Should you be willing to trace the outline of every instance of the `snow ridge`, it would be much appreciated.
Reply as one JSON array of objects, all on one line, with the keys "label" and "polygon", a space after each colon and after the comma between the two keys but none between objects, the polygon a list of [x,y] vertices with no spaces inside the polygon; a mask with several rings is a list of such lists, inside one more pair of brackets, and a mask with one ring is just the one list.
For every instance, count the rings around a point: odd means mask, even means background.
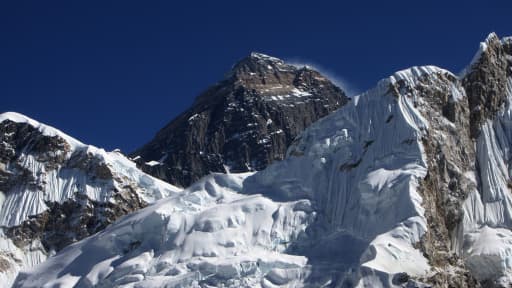
[{"label": "snow ridge", "polygon": [[[183,191],[121,219],[103,231],[68,247],[38,266],[20,273],[14,287],[67,286],[98,287],[305,287],[429,287],[427,283],[436,283],[439,269],[450,268],[440,276],[457,278],[461,268],[467,281],[475,280],[505,286],[512,283],[512,182],[510,176],[512,172],[512,77],[507,73],[504,104],[484,98],[472,103],[463,79],[432,65],[402,70],[379,82],[376,87],[353,98],[348,104],[318,121],[305,130],[288,150],[286,158],[258,172],[238,174],[210,174]],[[462,205],[462,222],[454,221],[456,227],[427,245],[447,240],[446,258],[453,256],[457,263],[440,264],[435,262],[424,246],[425,237],[438,231],[427,220],[435,204],[423,202],[437,196],[440,191],[442,205],[456,205],[443,208],[447,218]],[[497,35],[490,34],[468,68],[479,68],[481,58],[495,52]],[[468,153],[436,151],[439,144],[450,143],[462,134],[470,145]],[[501,108],[494,118],[460,119],[470,113],[471,105],[487,105],[485,109]],[[438,179],[449,182],[430,187],[419,186]],[[473,189],[454,196],[460,186]],[[500,45],[509,45],[510,39],[502,39]],[[482,83],[496,78],[479,77]],[[470,125],[479,124],[476,135]],[[251,55],[263,60],[267,56]],[[460,282],[465,285],[478,282]]]},{"label": "snow ridge", "polygon": [[477,172],[480,189],[471,192],[464,204],[464,228],[466,232],[464,244],[464,253],[468,259],[467,263],[477,279],[498,279],[497,282],[504,286],[512,282],[512,223],[512,203],[511,184],[512,166],[510,165],[512,141],[512,77],[509,76],[507,86],[507,101],[506,106],[497,116],[494,120],[487,120],[482,126],[480,135],[477,141],[477,156],[478,168]]},{"label": "snow ridge", "polygon": [[[414,247],[426,230],[421,197],[416,190],[419,180],[425,176],[427,169],[420,139],[429,125],[414,106],[411,98],[394,92],[397,84],[416,85],[417,77],[442,71],[434,67],[417,67],[399,72],[378,84],[376,88],[359,96],[346,106],[309,127],[289,150],[287,159],[254,174],[209,175],[178,196],[165,199],[118,222],[103,232],[69,247],[34,269],[21,274],[15,287],[35,287],[43,282],[48,287],[55,285],[114,285],[126,287],[150,287],[155,284],[194,287],[203,283],[211,286],[294,287],[308,284],[321,286],[342,275],[341,281],[353,281],[362,287],[366,285],[392,287],[394,273],[405,272],[411,275],[425,275],[430,267],[420,251]],[[332,253],[344,254],[343,247],[358,247],[351,257],[333,258]],[[334,274],[318,275],[317,270],[339,268]],[[86,259],[90,255],[102,255],[92,261]],[[59,266],[69,270],[64,274]]]},{"label": "snow ridge", "polygon": [[[33,266],[42,262],[53,253],[37,237],[46,224],[36,224],[47,219],[43,215],[49,211],[50,207],[69,204],[71,200],[78,205],[83,205],[84,209],[93,209],[90,203],[105,203],[93,205],[111,205],[123,197],[135,193],[142,203],[151,203],[159,199],[179,193],[180,189],[148,175],[137,169],[136,164],[117,151],[109,152],[83,143],[54,128],[17,113],[7,112],[0,115],[0,124],[7,128],[13,125],[27,125],[38,132],[33,133],[23,128],[15,128],[17,132],[7,133],[0,143],[1,148],[8,152],[7,159],[3,154],[0,163],[0,173],[3,186],[0,190],[0,260],[6,268],[0,270],[0,282],[10,284],[20,269]],[[58,148],[48,151],[39,151],[32,146],[42,140],[60,144]],[[11,137],[26,137],[31,137],[25,147],[17,147],[16,140]],[[25,235],[24,225],[31,226],[34,235]],[[72,231],[55,231],[59,233],[68,233],[70,237],[75,237]],[[26,240],[26,236],[36,238]],[[76,226],[80,224],[78,218]],[[59,215],[48,215],[52,217]]]},{"label": "snow ridge", "polygon": [[13,122],[20,123],[24,123],[32,126],[40,131],[44,135],[52,137],[53,136],[58,136],[64,139],[71,145],[74,147],[83,147],[88,146],[74,138],[53,127],[43,124],[29,117],[19,113],[15,112],[7,112],[0,114],[0,123],[6,120],[9,120]]}]

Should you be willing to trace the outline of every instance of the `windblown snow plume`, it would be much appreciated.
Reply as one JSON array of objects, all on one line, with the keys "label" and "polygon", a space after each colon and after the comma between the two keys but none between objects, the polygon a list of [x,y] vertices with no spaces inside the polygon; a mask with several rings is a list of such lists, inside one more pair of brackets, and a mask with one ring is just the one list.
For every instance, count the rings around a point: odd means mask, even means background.
[{"label": "windblown snow plume", "polygon": [[354,86],[348,81],[343,77],[332,71],[315,62],[303,59],[295,58],[287,59],[287,61],[289,64],[298,68],[308,67],[317,71],[328,78],[332,82],[346,93],[348,97],[352,97],[359,94],[361,90]]}]

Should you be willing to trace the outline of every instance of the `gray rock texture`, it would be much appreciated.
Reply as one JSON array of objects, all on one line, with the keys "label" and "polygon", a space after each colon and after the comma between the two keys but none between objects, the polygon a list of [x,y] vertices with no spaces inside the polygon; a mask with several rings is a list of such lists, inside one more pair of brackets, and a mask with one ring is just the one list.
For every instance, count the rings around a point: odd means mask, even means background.
[{"label": "gray rock texture", "polygon": [[478,135],[480,124],[486,119],[492,119],[506,101],[506,94],[507,76],[512,75],[511,65],[512,59],[510,58],[511,52],[511,41],[501,41],[496,34],[491,33],[484,43],[488,47],[483,54],[482,52],[473,64],[469,67],[469,71],[462,80],[463,85],[466,91],[468,98],[470,111],[471,131],[471,136],[475,139]]},{"label": "gray rock texture", "polygon": [[[476,171],[479,179],[477,154],[484,152],[478,151],[476,143],[483,123],[488,120],[493,120],[499,111],[504,110],[507,100],[507,85],[512,72],[512,58],[511,41],[506,39],[501,40],[492,32],[482,44],[485,49],[477,54],[474,60],[459,79],[443,75],[425,78],[419,86],[412,89],[419,89],[422,103],[418,104],[419,109],[430,124],[429,135],[422,140],[428,161],[429,172],[420,186],[428,229],[419,246],[429,260],[431,265],[437,270],[430,278],[421,280],[435,287],[502,287],[490,279],[478,282],[466,263],[460,246],[463,238],[463,224],[464,212],[462,206],[470,191],[482,189],[481,184],[472,182],[463,174],[467,171]],[[459,95],[459,101],[454,101],[453,93],[448,84],[454,84],[467,95]]]},{"label": "gray rock texture", "polygon": [[[54,171],[67,170],[81,171],[86,177],[86,182],[100,184],[111,189],[111,201],[102,202],[90,200],[86,195],[79,192],[80,188],[77,184],[74,197],[62,203],[49,201],[44,202],[49,209],[39,214],[33,215],[19,225],[8,227],[2,227],[6,236],[12,240],[20,248],[26,247],[36,240],[41,241],[46,251],[57,251],[74,242],[84,238],[99,231],[120,217],[148,205],[135,193],[138,188],[137,183],[131,183],[125,179],[119,179],[115,172],[98,157],[85,151],[71,151],[69,143],[64,139],[58,136],[46,136],[36,128],[26,123],[21,123],[5,120],[0,123],[0,192],[6,195],[23,190],[27,190],[33,193],[53,193],[46,190],[46,176]],[[43,170],[33,170],[24,163],[27,157],[32,157],[36,162],[45,164]],[[118,191],[113,182],[123,183],[123,191]]]},{"label": "gray rock texture", "polygon": [[320,73],[308,67],[297,67],[286,64],[282,60],[258,53],[254,53],[237,63],[221,82],[216,84],[197,97],[192,107],[183,113],[158,132],[154,139],[132,154],[143,171],[175,185],[186,186],[210,172],[241,172],[261,170],[274,161],[283,159],[288,147],[296,136],[312,123],[343,105],[349,100],[343,91]]}]

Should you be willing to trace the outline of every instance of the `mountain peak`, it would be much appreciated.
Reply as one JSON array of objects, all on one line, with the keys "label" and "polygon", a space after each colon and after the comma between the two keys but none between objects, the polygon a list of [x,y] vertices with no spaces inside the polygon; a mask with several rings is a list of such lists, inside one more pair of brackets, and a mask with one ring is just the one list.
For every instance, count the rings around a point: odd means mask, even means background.
[{"label": "mountain peak", "polygon": [[495,32],[490,32],[492,33],[489,33],[484,42],[488,44],[495,42],[500,42],[500,40],[498,36]]},{"label": "mountain peak", "polygon": [[473,58],[472,62],[466,69],[463,74],[462,81],[465,88],[471,110],[472,136],[476,137],[478,136],[480,124],[501,109],[506,102],[508,87],[508,78],[510,74],[512,61],[510,40],[506,38],[501,39],[492,31],[484,41],[480,43],[479,49]]},{"label": "mountain peak", "polygon": [[12,112],[8,111],[10,112],[5,112],[0,114],[0,122],[2,122],[6,120],[9,120],[14,122],[23,123],[28,123],[32,125],[33,126],[37,126],[39,123],[36,121],[22,114],[16,112]]},{"label": "mountain peak", "polygon": [[251,52],[249,56],[247,58],[255,59],[264,61],[279,62],[284,63],[284,61],[278,58],[261,53],[257,52]]},{"label": "mountain peak", "polygon": [[[140,167],[149,173],[169,182],[185,187],[211,172],[224,172],[228,170],[234,173],[261,170],[274,161],[283,159],[287,148],[296,136],[314,121],[326,115],[347,103],[348,99],[343,91],[319,73],[313,70],[300,68],[287,64],[283,60],[260,53],[253,52],[235,64],[229,74],[221,81],[198,96],[190,109],[164,127],[151,142],[131,155],[140,159]],[[162,165],[148,165],[153,161]]]},{"label": "mountain peak", "polygon": [[473,57],[470,63],[464,70],[462,73],[463,78],[466,74],[470,73],[474,66],[476,66],[481,62],[483,57],[487,57],[492,54],[497,50],[503,49],[507,44],[511,42],[511,37],[505,37],[500,40],[499,36],[494,32],[490,32],[484,41],[480,42],[479,48]]},{"label": "mountain peak", "polygon": [[[380,81],[377,86],[348,100],[343,91],[314,69],[290,65],[275,57],[253,52],[234,65],[231,77],[223,80],[199,96],[193,106],[163,128],[154,139],[132,155],[133,162],[116,152],[91,153],[70,148],[60,139],[42,134],[43,124],[16,113],[0,114],[0,270],[0,282],[9,284],[22,268],[13,287],[70,286],[111,286],[306,287],[334,286],[339,287],[509,287],[512,283],[512,271],[509,266],[512,234],[512,162],[512,38],[500,38],[493,32],[480,45],[480,51],[466,73],[459,77],[446,70],[433,66],[417,66],[399,71]],[[187,188],[181,191],[136,170],[135,163],[152,175]],[[44,260],[53,251],[61,251],[41,265],[28,270],[30,265]],[[84,239],[65,249],[71,242]]]},{"label": "mountain peak", "polygon": [[260,76],[280,71],[284,72],[289,71],[295,71],[296,69],[294,66],[286,64],[284,61],[278,58],[264,54],[256,52],[252,52],[247,56],[240,60],[232,67],[231,71],[227,74],[227,78],[235,77],[238,78],[249,75],[256,75]]},{"label": "mountain peak", "polygon": [[79,147],[86,146],[82,142],[53,127],[46,125],[27,116],[16,112],[6,112],[0,114],[0,123],[8,120],[15,123],[26,124],[36,129],[43,135],[52,137],[57,136],[65,140],[74,147]]}]

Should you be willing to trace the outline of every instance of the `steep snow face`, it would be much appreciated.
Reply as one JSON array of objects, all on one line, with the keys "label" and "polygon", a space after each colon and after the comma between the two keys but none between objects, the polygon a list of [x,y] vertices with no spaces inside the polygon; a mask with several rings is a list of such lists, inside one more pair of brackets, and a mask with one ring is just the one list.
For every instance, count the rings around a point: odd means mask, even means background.
[{"label": "steep snow face", "polygon": [[20,114],[9,112],[0,115],[0,197],[0,263],[0,281],[7,283],[11,282],[20,268],[33,266],[43,261],[51,251],[60,249],[64,246],[95,232],[122,215],[162,198],[178,193],[179,189],[143,173],[137,169],[135,164],[118,152],[108,152],[90,145],[86,145],[54,128],[45,125]]},{"label": "steep snow face", "polygon": [[[450,73],[434,66],[412,68],[397,73],[391,77],[380,82],[376,88],[356,97],[347,106],[319,121],[305,131],[288,152],[288,159],[254,175],[245,182],[247,191],[265,192],[279,199],[312,199],[319,218],[327,228],[323,233],[329,235],[344,234],[344,245],[361,246],[361,242],[368,246],[359,257],[352,258],[352,263],[345,263],[347,267],[360,268],[361,278],[358,285],[391,285],[393,273],[404,272],[413,275],[424,275],[429,267],[426,260],[414,246],[420,239],[426,229],[421,197],[416,190],[419,181],[426,175],[427,169],[421,139],[429,125],[414,104],[419,95],[405,93],[418,85],[422,77],[439,73]],[[332,264],[346,259],[331,259]],[[327,249],[336,250],[337,242]]]},{"label": "steep snow face", "polygon": [[[274,165],[250,179],[277,197],[287,199],[295,199],[305,197],[315,199],[333,230],[342,229],[357,233],[357,237],[372,239],[381,232],[388,230],[397,223],[397,219],[406,219],[414,215],[421,215],[421,199],[414,194],[415,179],[424,176],[426,169],[419,140],[422,132],[428,125],[419,112],[414,108],[410,98],[401,96],[397,97],[390,92],[391,85],[398,80],[413,81],[414,78],[435,68],[431,67],[424,67],[398,73],[389,79],[380,82],[377,88],[355,98],[348,107],[321,120],[305,132],[288,152],[290,156],[285,162]],[[400,207],[404,209],[390,209],[390,207]],[[381,214],[387,210],[391,214]]]},{"label": "steep snow face", "polygon": [[[468,265],[477,279],[490,279],[504,286],[512,282],[512,244],[511,240],[512,218],[512,181],[511,177],[512,169],[511,163],[512,153],[512,48],[510,37],[499,41],[495,35],[491,35],[482,46],[482,50],[470,68],[476,74],[481,65],[485,67],[491,63],[501,68],[495,74],[501,79],[482,79],[480,85],[484,87],[491,87],[486,90],[482,89],[480,93],[489,98],[500,98],[505,99],[503,105],[498,106],[500,109],[492,119],[487,119],[481,126],[481,130],[476,142],[478,168],[473,180],[479,184],[479,191],[473,190],[464,204],[465,217],[464,222],[465,236],[463,246]],[[492,82],[492,86],[485,83]]]},{"label": "steep snow face", "polygon": [[122,219],[102,232],[70,246],[38,267],[31,273],[22,273],[14,287],[111,287],[197,287],[220,287],[224,285],[231,287],[275,287],[284,283],[292,287],[297,285],[307,261],[306,257],[283,254],[288,245],[302,236],[306,228],[314,219],[315,214],[312,210],[309,201],[303,200],[279,203],[259,195],[246,196],[241,194],[243,180],[250,174],[218,174],[208,176],[185,191],[182,195],[168,198]]},{"label": "steep snow face", "polygon": [[56,285],[147,287],[164,285],[191,287],[202,285],[234,287],[295,287],[305,285],[319,286],[331,283],[365,287],[389,287],[401,284],[400,275],[423,276],[430,268],[427,260],[415,246],[426,230],[422,199],[417,190],[418,182],[428,173],[421,139],[430,126],[414,105],[416,95],[406,95],[407,87],[415,87],[422,76],[449,72],[433,67],[417,67],[400,72],[380,82],[376,88],[355,98],[350,104],[308,128],[289,150],[287,159],[254,174],[209,175],[180,195],[163,200],[120,221],[100,233],[67,248],[34,269],[20,275],[14,287],[36,287],[43,283],[49,287]]},{"label": "steep snow face", "polygon": [[[103,231],[68,247],[35,268],[22,272],[14,287],[66,286],[173,287],[425,287],[478,287],[479,283],[505,286],[512,282],[512,214],[510,149],[512,142],[512,40],[490,35],[470,66],[460,78],[442,69],[430,66],[407,69],[379,82],[376,88],[353,98],[350,103],[309,127],[288,150],[286,159],[253,174],[210,175],[180,194],[168,198],[118,221]],[[32,248],[42,244],[32,241]]]}]

